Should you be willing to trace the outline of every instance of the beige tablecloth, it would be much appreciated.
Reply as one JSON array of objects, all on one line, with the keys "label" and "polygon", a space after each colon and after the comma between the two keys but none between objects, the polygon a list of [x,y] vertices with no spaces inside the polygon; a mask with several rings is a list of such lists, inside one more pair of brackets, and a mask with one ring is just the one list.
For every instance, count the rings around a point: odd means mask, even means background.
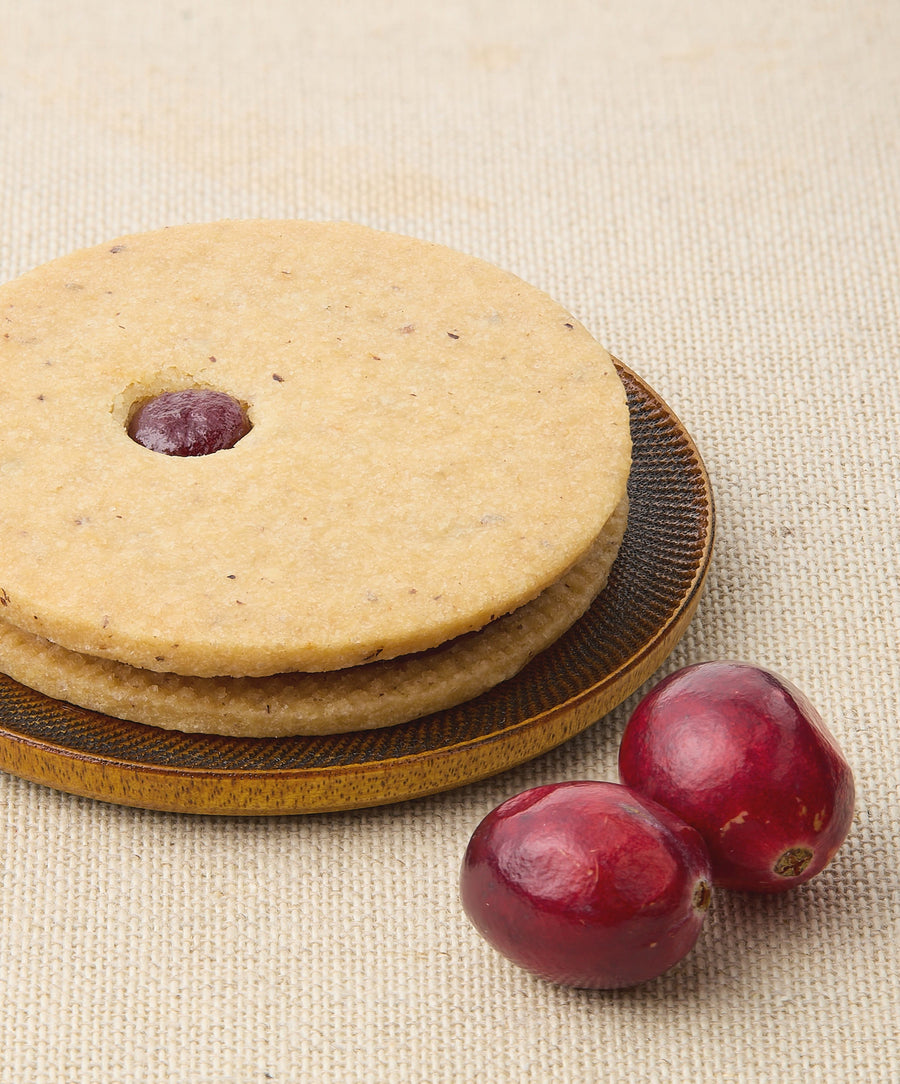
[{"label": "beige tablecloth", "polygon": [[717,492],[719,537],[708,588],[692,626],[661,672],[715,656],[752,659],[787,674],[814,699],[854,765],[860,799],[851,837],[831,867],[804,889],[772,899],[718,893],[697,949],[682,966],[651,984],[621,993],[587,993],[545,985],[506,963],[473,933],[457,901],[458,864],[473,827],[499,800],[535,783],[581,777],[614,778],[617,741],[635,697],[565,746],[496,778],[408,804],[336,815],[247,819],[209,818],[120,808],[0,775],[0,1081],[4,1084],[212,1084],[390,1082],[881,1082],[900,1082],[900,887],[898,518],[900,363],[900,6],[895,1],[655,0],[453,0],[430,6],[415,0],[168,0],[0,1],[0,279],[79,246],[169,223],[225,217],[285,216],[349,219],[446,243],[503,265],[556,296],[672,406],[698,442]]}]

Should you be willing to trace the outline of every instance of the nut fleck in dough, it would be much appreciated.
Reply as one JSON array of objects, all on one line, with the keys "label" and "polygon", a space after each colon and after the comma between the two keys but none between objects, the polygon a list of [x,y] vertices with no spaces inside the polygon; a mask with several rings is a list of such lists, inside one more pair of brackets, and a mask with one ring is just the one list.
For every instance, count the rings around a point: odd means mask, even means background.
[{"label": "nut fleck in dough", "polygon": [[[342,223],[232,221],[172,228],[125,238],[59,259],[0,287],[0,555],[0,618],[70,650],[156,671],[204,677],[329,670],[432,648],[528,603],[582,558],[623,497],[630,464],[630,437],[625,393],[608,353],[557,303],[503,270],[437,245]],[[252,428],[231,450],[180,459],[146,450],[125,431],[134,404],[160,392],[191,387],[218,389],[246,404]]]}]

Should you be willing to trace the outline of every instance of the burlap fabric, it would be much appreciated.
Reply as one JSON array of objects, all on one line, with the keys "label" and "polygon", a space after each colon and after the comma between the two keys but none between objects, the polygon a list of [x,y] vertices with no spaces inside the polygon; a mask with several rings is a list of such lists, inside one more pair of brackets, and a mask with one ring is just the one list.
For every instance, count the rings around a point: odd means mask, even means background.
[{"label": "burlap fabric", "polygon": [[458,863],[473,827],[499,800],[535,783],[578,777],[614,778],[617,740],[633,700],[557,751],[490,781],[404,805],[340,815],[244,820],[143,812],[75,798],[5,775],[0,778],[0,1066],[1,1084],[152,1084],[566,1082],[892,1082],[900,1080],[898,633],[898,413],[900,409],[900,4],[868,0],[851,4],[635,0],[628,4],[562,0],[334,1],[139,0],[0,1],[0,277],[6,279],[70,249],[130,231],[217,217],[286,216],[350,219],[443,242],[501,264],[555,295],[669,402],[698,441],[718,495],[719,545],[707,592],[690,630],[661,672],[714,656],[753,659],[791,676],[817,703],[854,765],[860,795],[852,836],[834,864],[807,888],[773,899],[719,893],[696,951],[681,967],[647,986],[613,994],[552,988],[511,967],[476,937],[457,904]]}]

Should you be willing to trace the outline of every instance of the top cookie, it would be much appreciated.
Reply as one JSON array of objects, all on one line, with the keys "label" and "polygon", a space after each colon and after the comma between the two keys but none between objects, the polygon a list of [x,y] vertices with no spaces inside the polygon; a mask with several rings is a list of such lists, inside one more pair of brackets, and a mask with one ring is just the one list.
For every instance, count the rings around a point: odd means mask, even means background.
[{"label": "top cookie", "polygon": [[[0,600],[4,620],[67,648],[153,670],[200,676],[249,676],[334,669],[433,647],[529,602],[583,556],[625,494],[631,446],[625,393],[608,353],[559,304],[505,271],[447,248],[346,223],[227,221],[133,235],[56,260],[0,287]],[[148,450],[129,438],[126,427],[136,404],[164,391],[195,387],[225,391],[246,405],[252,428],[233,448],[206,456],[175,457]]]}]

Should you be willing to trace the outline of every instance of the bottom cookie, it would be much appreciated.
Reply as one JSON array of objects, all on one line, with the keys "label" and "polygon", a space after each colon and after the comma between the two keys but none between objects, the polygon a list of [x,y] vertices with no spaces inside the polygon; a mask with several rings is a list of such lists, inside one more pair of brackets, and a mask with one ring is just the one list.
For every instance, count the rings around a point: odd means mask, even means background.
[{"label": "bottom cookie", "polygon": [[624,536],[627,519],[627,497],[612,515],[586,556],[564,576],[531,602],[483,628],[425,652],[324,673],[288,673],[259,678],[195,678],[153,672],[73,652],[0,621],[0,672],[47,696],[113,717],[173,730],[244,737],[271,737],[333,734],[391,726],[462,703],[512,677],[581,617],[604,587]]}]

